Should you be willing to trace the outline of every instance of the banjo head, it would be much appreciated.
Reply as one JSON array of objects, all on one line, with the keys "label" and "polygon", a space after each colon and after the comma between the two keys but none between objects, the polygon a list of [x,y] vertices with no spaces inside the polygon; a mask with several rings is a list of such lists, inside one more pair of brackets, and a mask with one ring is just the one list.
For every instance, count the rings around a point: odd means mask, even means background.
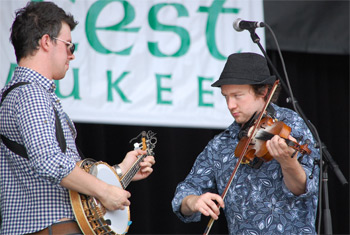
[{"label": "banjo head", "polygon": [[[71,202],[75,216],[80,227],[84,234],[106,234],[110,235],[115,234],[126,234],[131,223],[130,218],[130,211],[129,207],[125,207],[124,210],[107,211],[104,207],[96,198],[73,191],[69,191]],[[92,159],[86,159],[78,163],[79,167],[83,168],[87,172],[95,176],[99,179],[109,184],[122,188],[119,178],[114,169],[106,163],[102,162],[97,162]]]},{"label": "banjo head", "polygon": [[[104,216],[104,219],[108,222],[106,223],[110,223],[109,226],[112,230],[118,234],[125,234],[128,230],[129,227],[131,223],[130,218],[130,211],[129,207],[125,207],[124,210],[119,210],[109,211],[107,210]],[[97,172],[96,177],[101,180],[109,184],[122,188],[118,177],[116,173],[113,168],[112,168],[107,164],[103,162],[99,162],[95,164],[97,169]]]}]

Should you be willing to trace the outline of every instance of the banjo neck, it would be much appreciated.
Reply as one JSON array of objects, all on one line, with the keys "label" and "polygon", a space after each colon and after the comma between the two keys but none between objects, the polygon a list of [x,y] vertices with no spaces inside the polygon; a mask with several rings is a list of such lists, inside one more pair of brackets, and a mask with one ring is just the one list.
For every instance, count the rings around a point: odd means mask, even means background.
[{"label": "banjo neck", "polygon": [[[84,234],[127,234],[131,222],[130,219],[130,211],[128,206],[123,210],[116,210],[110,211],[105,209],[103,205],[94,197],[82,194],[75,191],[69,190],[70,199],[73,211],[79,225]],[[119,177],[114,167],[102,162],[97,162],[93,159],[85,159],[78,162],[77,165],[88,173],[109,184],[125,189],[140,169],[140,164],[147,155],[153,155],[153,149],[157,141],[157,139],[152,131],[143,131],[139,136],[131,140],[130,142],[141,136],[143,150],[147,151],[147,154],[138,156],[137,159],[130,168],[123,176]],[[139,149],[140,143],[134,143],[135,148]]]},{"label": "banjo neck", "polygon": [[[151,155],[153,154],[153,150],[158,139],[154,136],[157,135],[151,131],[145,132],[147,131],[142,131],[139,136],[141,136],[141,143],[134,143],[135,149],[141,149],[148,152],[144,155],[139,155],[138,158],[126,173],[120,178],[120,182],[123,189],[127,189],[126,188],[130,183],[132,179],[137,173],[140,169],[140,164],[147,155]],[[135,139],[139,137],[134,138]]]},{"label": "banjo neck", "polygon": [[124,190],[129,185],[132,179],[137,173],[140,169],[141,168],[139,163],[143,161],[142,160],[148,155],[139,155],[138,158],[129,170],[121,177],[120,182]]}]

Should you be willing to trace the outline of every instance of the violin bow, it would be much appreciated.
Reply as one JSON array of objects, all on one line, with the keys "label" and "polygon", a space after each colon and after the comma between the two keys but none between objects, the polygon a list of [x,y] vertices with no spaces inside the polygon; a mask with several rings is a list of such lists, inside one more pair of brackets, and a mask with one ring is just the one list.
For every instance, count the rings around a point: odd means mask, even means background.
[{"label": "violin bow", "polygon": [[[243,150],[232,173],[230,178],[221,196],[223,200],[226,196],[228,190],[232,183],[236,173],[238,169],[241,164],[242,160],[246,153],[249,145],[251,141],[254,137],[256,135],[256,131],[259,124],[262,118],[262,117],[266,110],[276,90],[280,80],[276,80],[270,92],[267,100],[262,111],[259,115],[255,124],[254,124],[252,133],[249,137],[248,140],[244,146]],[[211,218],[208,223],[203,235],[208,235],[212,226],[214,222],[214,218]],[[219,210],[222,207],[218,206]]]}]

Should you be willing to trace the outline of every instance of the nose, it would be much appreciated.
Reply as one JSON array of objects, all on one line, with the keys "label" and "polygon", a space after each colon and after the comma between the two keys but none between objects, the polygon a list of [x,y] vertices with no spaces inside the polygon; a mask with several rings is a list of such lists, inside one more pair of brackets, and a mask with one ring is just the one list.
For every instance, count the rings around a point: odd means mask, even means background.
[{"label": "nose", "polygon": [[70,60],[74,60],[75,59],[75,55],[70,53],[69,54],[68,59]]},{"label": "nose", "polygon": [[229,97],[226,102],[227,102],[227,106],[229,110],[235,109],[237,106],[236,102],[234,101],[235,100]]}]

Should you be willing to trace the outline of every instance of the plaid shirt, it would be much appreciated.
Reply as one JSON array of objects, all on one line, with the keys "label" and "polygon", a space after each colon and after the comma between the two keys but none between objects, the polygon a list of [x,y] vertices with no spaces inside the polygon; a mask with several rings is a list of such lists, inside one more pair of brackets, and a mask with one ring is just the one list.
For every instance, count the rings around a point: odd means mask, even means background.
[{"label": "plaid shirt", "polygon": [[[10,83],[4,87],[0,94],[11,85],[20,82],[30,82],[30,84],[20,86],[11,91],[7,96],[0,107],[0,133],[10,139],[25,146],[29,159],[24,158],[12,152],[1,142],[0,147],[0,175],[1,179],[0,186],[2,225],[0,234],[21,234],[32,233],[43,229],[62,218],[74,218],[67,189],[60,186],[61,180],[71,172],[80,158],[75,145],[75,128],[71,129],[68,123],[69,119],[62,109],[60,101],[54,92],[56,87],[54,82],[44,77],[38,73],[30,69],[22,67],[16,67],[14,76]],[[53,106],[57,109],[62,126],[67,145],[66,153],[62,153],[55,135],[55,116]]]}]

